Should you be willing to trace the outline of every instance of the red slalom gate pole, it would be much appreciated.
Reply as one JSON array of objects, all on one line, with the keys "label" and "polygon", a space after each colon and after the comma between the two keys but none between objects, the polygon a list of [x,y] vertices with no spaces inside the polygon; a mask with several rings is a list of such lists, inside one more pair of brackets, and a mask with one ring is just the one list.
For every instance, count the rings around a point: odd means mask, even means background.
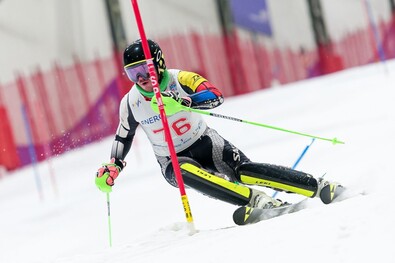
[{"label": "red slalom gate pole", "polygon": [[143,24],[138,5],[137,0],[131,0],[141,40],[147,65],[149,70],[150,78],[153,85],[153,90],[156,98],[159,111],[163,127],[164,128],[165,138],[167,142],[173,167],[177,181],[185,214],[190,230],[190,234],[196,233],[194,225],[191,211],[182,176],[177,156],[175,150],[169,127],[167,118],[165,113],[164,106],[161,95],[159,86],[158,79],[156,72],[155,67],[151,58],[152,58],[145,33]]}]

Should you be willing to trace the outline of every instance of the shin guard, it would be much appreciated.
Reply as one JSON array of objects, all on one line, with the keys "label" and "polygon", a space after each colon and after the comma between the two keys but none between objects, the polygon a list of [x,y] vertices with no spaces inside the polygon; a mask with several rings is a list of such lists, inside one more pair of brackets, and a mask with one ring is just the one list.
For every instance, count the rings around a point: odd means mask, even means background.
[{"label": "shin guard", "polygon": [[249,162],[241,164],[238,170],[238,175],[241,182],[246,184],[255,185],[259,185],[271,188],[277,190],[300,194],[309,197],[313,197],[317,194],[318,184],[315,178],[308,174],[285,167],[267,164]]},{"label": "shin guard", "polygon": [[210,197],[224,201],[233,204],[241,206],[247,205],[251,199],[252,191],[249,187],[231,182],[220,177],[212,174],[203,169],[196,166],[190,163],[184,163],[180,165],[183,178],[186,185]]}]

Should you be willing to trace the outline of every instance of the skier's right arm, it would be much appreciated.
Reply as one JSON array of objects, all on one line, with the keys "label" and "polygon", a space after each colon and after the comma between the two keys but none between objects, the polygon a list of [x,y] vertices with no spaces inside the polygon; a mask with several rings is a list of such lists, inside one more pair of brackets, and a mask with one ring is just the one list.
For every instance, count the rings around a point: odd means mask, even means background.
[{"label": "skier's right arm", "polygon": [[184,71],[180,71],[177,77],[180,84],[182,88],[185,92],[189,94],[189,98],[191,101],[191,108],[207,110],[205,109],[212,109],[222,104],[224,99],[222,93],[214,85],[209,82],[203,77],[196,73],[192,72]]},{"label": "skier's right arm", "polygon": [[134,118],[128,103],[128,94],[122,100],[120,106],[120,120],[115,137],[112,147],[111,154],[111,161],[100,168],[97,173],[96,184],[101,191],[106,192],[110,192],[115,180],[119,174],[126,165],[126,163],[124,160],[130,149],[132,144],[136,129],[139,124]]}]

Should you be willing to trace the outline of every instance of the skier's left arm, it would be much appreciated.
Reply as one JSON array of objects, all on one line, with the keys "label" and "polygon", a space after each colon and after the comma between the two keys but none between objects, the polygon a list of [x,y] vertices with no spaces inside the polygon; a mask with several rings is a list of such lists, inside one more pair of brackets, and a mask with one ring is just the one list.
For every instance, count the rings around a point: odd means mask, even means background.
[{"label": "skier's left arm", "polygon": [[199,109],[211,109],[216,107],[222,104],[224,99],[222,94],[214,85],[209,82],[203,77],[196,73],[192,72],[184,71],[180,71],[178,75],[178,80],[181,86],[185,92],[189,94],[189,98],[190,98],[192,102],[191,107]]}]

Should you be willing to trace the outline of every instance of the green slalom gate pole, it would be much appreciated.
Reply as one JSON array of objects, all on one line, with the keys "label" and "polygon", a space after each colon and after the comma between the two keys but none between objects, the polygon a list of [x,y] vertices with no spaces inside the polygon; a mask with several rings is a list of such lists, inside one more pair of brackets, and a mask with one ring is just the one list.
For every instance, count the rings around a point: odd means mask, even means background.
[{"label": "green slalom gate pole", "polygon": [[[233,117],[210,112],[202,110],[195,109],[181,105],[181,104],[172,98],[168,97],[161,97],[164,105],[165,111],[167,115],[172,115],[180,111],[188,111],[211,116],[244,123],[267,128],[285,132],[298,135],[312,138],[320,140],[332,142],[334,144],[345,144],[345,142],[341,141],[336,138],[326,138],[312,135],[305,133],[290,130],[286,129],[265,124],[249,121]],[[151,100],[151,106],[154,111],[158,112],[156,99]]]}]

